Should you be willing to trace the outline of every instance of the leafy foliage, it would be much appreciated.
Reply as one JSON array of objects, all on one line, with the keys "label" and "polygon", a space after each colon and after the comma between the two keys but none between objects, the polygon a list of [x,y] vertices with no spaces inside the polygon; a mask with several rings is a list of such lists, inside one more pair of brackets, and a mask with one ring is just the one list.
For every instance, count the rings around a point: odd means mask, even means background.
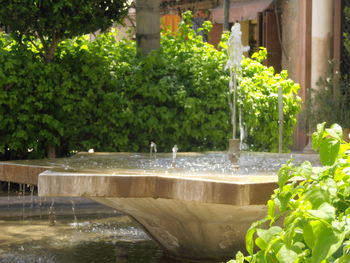
[{"label": "leafy foliage", "polygon": [[[52,1],[30,0],[0,0],[1,9],[0,10],[0,25],[5,26],[11,33],[19,43],[31,41],[44,58],[50,62],[53,58],[55,50],[60,41],[81,35],[107,29],[115,22],[119,21],[126,15],[127,9],[127,0],[80,0],[72,1],[66,0]],[[35,41],[39,38],[41,45]]]},{"label": "leafy foliage", "polygon": [[161,151],[169,151],[176,142],[181,150],[205,150],[226,149],[229,128],[226,90],[227,78],[222,66],[225,61],[225,55],[202,41],[190,28],[188,24],[183,26],[179,35],[164,34],[162,41],[163,48],[145,57],[137,57],[135,43],[131,41],[115,41],[113,33],[101,34],[93,43],[82,37],[64,41],[58,46],[56,58],[52,63],[43,63],[37,53],[32,51],[32,44],[19,45],[4,34],[1,35],[0,64],[0,151],[5,155],[1,158],[36,158],[45,156],[45,145],[51,144],[60,148],[60,155],[65,155],[74,150],[80,151],[93,148],[97,151],[149,151],[149,141],[155,141]]},{"label": "leafy foliage", "polygon": [[292,136],[296,122],[296,116],[300,110],[301,100],[297,95],[299,85],[288,79],[288,73],[284,70],[279,74],[275,74],[273,67],[268,68],[261,63],[266,59],[267,52],[265,48],[260,48],[260,50],[252,55],[252,58],[245,58],[242,62],[242,72],[240,80],[239,101],[242,112],[242,116],[244,124],[247,130],[247,143],[250,149],[262,151],[278,151],[278,88],[282,86],[283,94],[283,109],[284,113],[283,134],[283,150],[287,151],[292,142]]},{"label": "leafy foliage", "polygon": [[[246,234],[246,246],[249,256],[245,257],[240,252],[236,259],[229,262],[255,262],[306,263],[349,262],[350,256],[350,144],[342,140],[342,128],[336,124],[332,125],[329,129],[325,129],[325,123],[318,125],[317,130],[313,135],[313,147],[320,150],[320,159],[324,167],[320,168],[313,168],[309,162],[305,162],[300,166],[296,166],[289,162],[280,169],[279,174],[278,188],[268,202],[268,215],[263,219],[253,224]],[[302,182],[300,176],[304,178]]]},{"label": "leafy foliage", "polygon": [[[163,32],[161,40],[161,49],[152,52],[147,56],[136,56],[136,47],[134,41],[116,41],[112,31],[99,35],[92,43],[85,37],[63,40],[57,47],[55,60],[45,64],[31,42],[18,43],[5,34],[0,34],[0,152],[3,158],[9,159],[20,158],[36,158],[45,156],[46,146],[50,145],[58,147],[58,156],[66,155],[74,151],[82,151],[93,148],[97,151],[149,151],[150,140],[156,142],[160,151],[170,151],[175,143],[181,151],[225,150],[230,133],[228,98],[228,75],[223,69],[226,62],[225,52],[216,49],[202,41],[202,37],[192,30],[190,13],[186,13],[177,33]],[[251,105],[265,114],[256,114],[257,118],[264,117],[264,121],[259,122],[261,131],[273,133],[272,128],[263,128],[271,122],[267,105],[272,112],[272,106],[257,102],[249,97]],[[253,75],[252,70],[263,66],[256,59],[247,61],[244,65],[246,74],[251,73],[255,79],[263,70]],[[254,149],[274,149],[258,147],[271,143],[270,138],[260,136]],[[294,101],[293,107],[286,107],[286,116],[292,117],[294,106],[298,103]],[[209,31],[212,25],[206,22],[200,30]],[[277,86],[278,78],[274,77],[272,84]],[[242,88],[247,80],[242,77]],[[286,126],[290,133],[294,127]],[[248,63],[255,63],[253,67]]]}]

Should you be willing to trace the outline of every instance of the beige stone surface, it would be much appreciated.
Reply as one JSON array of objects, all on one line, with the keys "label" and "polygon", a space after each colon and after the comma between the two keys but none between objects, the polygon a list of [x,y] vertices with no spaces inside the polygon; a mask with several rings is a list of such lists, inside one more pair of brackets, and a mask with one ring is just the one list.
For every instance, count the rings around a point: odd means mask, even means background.
[{"label": "beige stone surface", "polygon": [[276,176],[239,176],[218,178],[164,175],[113,174],[95,174],[71,173],[56,171],[47,171],[39,175],[39,194],[43,196],[84,196],[127,214],[142,226],[149,235],[171,254],[180,257],[196,259],[224,260],[230,258],[239,250],[244,250],[245,245],[245,234],[251,223],[264,217],[266,210],[266,203],[276,186]]},{"label": "beige stone surface", "polygon": [[106,198],[94,197],[93,200],[115,208],[129,215],[145,228],[146,232],[164,248],[171,254],[180,257],[195,259],[223,260],[231,258],[239,250],[244,251],[245,247],[245,234],[251,223],[264,217],[267,208],[263,205],[227,205],[159,198]]},{"label": "beige stone surface", "polygon": [[48,166],[32,165],[24,164],[20,164],[12,162],[1,162],[0,165],[0,181],[12,182],[24,184],[28,184],[37,185],[38,181],[38,176],[40,173],[46,171],[44,170],[52,169],[52,167]]}]

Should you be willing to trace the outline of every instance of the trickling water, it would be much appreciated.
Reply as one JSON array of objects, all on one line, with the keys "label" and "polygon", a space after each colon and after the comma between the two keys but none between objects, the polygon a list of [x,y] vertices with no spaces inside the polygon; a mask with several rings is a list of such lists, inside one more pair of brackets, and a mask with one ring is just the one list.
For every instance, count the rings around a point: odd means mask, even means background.
[{"label": "trickling water", "polygon": [[8,201],[8,209],[10,206],[10,188],[11,182],[8,182],[8,190],[7,188],[8,192],[8,199],[7,197]]},{"label": "trickling water", "polygon": [[52,199],[51,205],[49,209],[49,213],[48,216],[49,220],[49,224],[52,226],[55,225],[56,220],[55,218],[54,203],[54,199]]},{"label": "trickling water", "polygon": [[42,197],[40,196],[37,198],[39,199],[38,202],[39,214],[39,218],[42,219]]},{"label": "trickling water", "polygon": [[30,199],[31,203],[30,204],[30,208],[33,208],[33,199],[34,189],[34,185],[31,185],[29,186],[30,190],[30,194],[31,198]]},{"label": "trickling water", "polygon": [[72,205],[72,210],[74,218],[74,225],[77,226],[78,226],[77,221],[77,217],[75,211],[75,204],[73,200],[71,198],[70,201]]},{"label": "trickling water", "polygon": [[24,222],[25,216],[25,199],[24,201],[25,195],[25,184],[21,184],[22,188],[20,193],[22,200],[22,219]]}]

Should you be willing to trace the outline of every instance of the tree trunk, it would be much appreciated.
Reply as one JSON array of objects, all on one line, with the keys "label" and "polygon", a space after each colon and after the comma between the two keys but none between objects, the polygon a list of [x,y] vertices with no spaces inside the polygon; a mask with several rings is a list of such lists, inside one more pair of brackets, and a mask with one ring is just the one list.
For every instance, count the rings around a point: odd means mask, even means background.
[{"label": "tree trunk", "polygon": [[56,147],[51,145],[48,145],[47,148],[47,157],[50,158],[56,158]]},{"label": "tree trunk", "polygon": [[144,55],[148,54],[151,51],[160,48],[160,0],[136,0],[136,37],[138,52],[139,54]]}]

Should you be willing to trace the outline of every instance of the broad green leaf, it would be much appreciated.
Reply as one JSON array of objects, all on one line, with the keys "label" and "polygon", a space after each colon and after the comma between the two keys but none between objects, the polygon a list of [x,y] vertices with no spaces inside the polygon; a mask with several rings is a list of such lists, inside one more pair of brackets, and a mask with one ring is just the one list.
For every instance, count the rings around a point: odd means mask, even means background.
[{"label": "broad green leaf", "polygon": [[274,219],[275,213],[275,202],[273,200],[269,200],[267,204],[268,208],[268,215],[271,220]]},{"label": "broad green leaf", "polygon": [[304,238],[305,242],[310,249],[313,249],[315,242],[315,237],[313,231],[313,230],[310,224],[306,224],[303,229]]},{"label": "broad green leaf", "polygon": [[308,210],[308,213],[313,216],[318,218],[326,220],[330,220],[335,218],[335,208],[331,205],[328,203],[324,203],[316,210]]},{"label": "broad green leaf", "polygon": [[330,256],[340,247],[342,242],[344,238],[344,233],[339,233],[334,229],[320,221],[311,221],[310,223],[314,237],[314,245],[312,249],[312,256],[311,263],[319,263]]},{"label": "broad green leaf", "polygon": [[324,122],[325,123],[319,124],[317,126],[317,131],[312,134],[312,146],[315,151],[318,151],[319,147],[320,147],[321,141],[323,137],[325,126],[326,123]]},{"label": "broad green leaf", "polygon": [[236,254],[236,257],[234,262],[237,263],[244,263],[245,259],[245,258],[242,252],[238,251]]},{"label": "broad green leaf", "polygon": [[338,140],[342,140],[343,136],[342,126],[341,128],[341,126],[337,124],[333,124],[330,128],[324,130],[329,134],[329,135]]},{"label": "broad green leaf", "polygon": [[322,165],[329,166],[333,165],[338,155],[340,148],[340,143],[337,139],[331,138],[324,138],[321,143],[320,146],[320,160],[322,164]]},{"label": "broad green leaf", "polygon": [[259,237],[255,239],[255,243],[259,249],[265,251],[267,249],[268,245],[268,243],[263,240],[263,239]]},{"label": "broad green leaf", "polygon": [[289,249],[284,245],[283,244],[276,255],[277,260],[278,259],[280,263],[295,263],[298,258],[298,254],[294,251],[290,249]]},{"label": "broad green leaf", "polygon": [[305,200],[309,201],[312,205],[313,210],[314,209],[318,209],[323,203],[328,202],[329,202],[329,193],[325,191],[319,187],[313,187],[302,196],[302,199]]},{"label": "broad green leaf", "polygon": [[296,172],[298,176],[301,176],[307,179],[309,179],[312,175],[313,169],[311,163],[308,161],[304,161],[298,168],[297,166]]},{"label": "broad green leaf", "polygon": [[335,261],[333,262],[336,263],[349,263],[350,261],[350,254],[345,254],[343,255]]},{"label": "broad green leaf", "polygon": [[261,239],[267,243],[269,243],[275,236],[279,234],[283,231],[281,227],[277,226],[274,226],[268,229],[257,229],[257,234]]},{"label": "broad green leaf", "polygon": [[253,227],[249,228],[246,234],[245,238],[246,244],[246,249],[247,251],[251,256],[254,252],[254,238],[253,238],[256,231],[256,228],[252,226]]}]

